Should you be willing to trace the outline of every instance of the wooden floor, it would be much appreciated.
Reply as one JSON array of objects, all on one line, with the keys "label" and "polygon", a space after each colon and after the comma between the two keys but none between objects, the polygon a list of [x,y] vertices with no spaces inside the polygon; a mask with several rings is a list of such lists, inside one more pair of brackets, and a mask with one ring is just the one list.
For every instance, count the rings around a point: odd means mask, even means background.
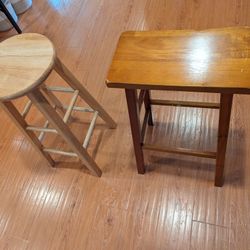
[{"label": "wooden floor", "polygon": [[[37,32],[47,35],[54,43],[61,58],[118,122],[118,128],[114,130],[106,129],[100,119],[89,148],[103,172],[102,178],[93,177],[79,163],[67,158],[60,158],[56,170],[48,167],[1,110],[0,115],[0,249],[129,249],[141,249],[145,250],[162,249],[234,249],[241,250],[250,249],[250,114],[248,110],[250,103],[250,96],[235,96],[234,100],[226,164],[226,180],[223,188],[217,188],[213,185],[215,164],[214,160],[168,154],[148,152],[146,157],[147,171],[146,175],[137,175],[124,93],[119,90],[107,89],[104,82],[120,32],[127,30],[171,29],[197,29],[244,25],[250,25],[250,2],[246,0],[113,0],[34,0],[33,8],[21,16],[20,25],[25,32]],[[152,142],[156,141],[169,145],[203,149],[215,149],[218,119],[218,111],[185,108],[153,107],[155,127],[147,132],[147,140]],[[153,96],[181,100],[206,101],[218,101],[218,95],[167,92],[161,93],[153,92]],[[90,118],[76,115],[72,127],[80,139],[86,131],[86,122]],[[41,115],[33,110],[30,119],[34,123],[42,123]],[[64,143],[58,138],[50,138],[48,142],[64,147]],[[0,34],[0,41],[16,33],[12,31]],[[48,82],[53,83],[63,82],[53,74]],[[24,105],[24,99],[17,101],[18,108]]]}]

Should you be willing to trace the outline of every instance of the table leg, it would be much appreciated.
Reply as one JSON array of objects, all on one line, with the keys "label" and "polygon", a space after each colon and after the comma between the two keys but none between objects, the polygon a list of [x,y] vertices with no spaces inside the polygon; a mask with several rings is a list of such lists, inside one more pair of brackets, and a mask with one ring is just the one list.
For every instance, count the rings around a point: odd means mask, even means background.
[{"label": "table leg", "polygon": [[132,135],[134,148],[137,165],[138,172],[139,174],[143,174],[145,173],[145,169],[143,152],[142,147],[141,128],[139,116],[139,108],[137,100],[137,94],[136,90],[130,89],[125,89],[126,96],[128,109],[129,116]]},{"label": "table leg", "polygon": [[230,123],[231,107],[232,109],[233,94],[221,94],[220,101],[220,109],[219,120],[218,139],[217,148],[216,167],[215,182],[215,186],[221,187],[223,184],[223,178],[225,159],[226,150],[228,135]]},{"label": "table leg", "polygon": [[153,123],[153,119],[151,105],[150,90],[146,90],[144,101],[145,106],[145,110],[148,110],[149,112],[148,125],[152,126],[154,125]]}]

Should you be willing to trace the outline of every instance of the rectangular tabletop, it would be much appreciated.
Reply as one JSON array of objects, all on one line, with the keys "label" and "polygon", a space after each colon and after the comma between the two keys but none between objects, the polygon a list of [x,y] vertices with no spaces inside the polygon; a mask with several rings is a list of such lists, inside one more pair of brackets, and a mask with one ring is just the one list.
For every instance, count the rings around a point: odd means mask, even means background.
[{"label": "rectangular tabletop", "polygon": [[215,29],[202,31],[183,30],[163,31],[148,31],[126,32],[121,35],[106,81],[108,87],[133,89],[137,88],[156,89],[217,92],[246,93],[250,93],[250,28],[246,27],[234,28]]}]

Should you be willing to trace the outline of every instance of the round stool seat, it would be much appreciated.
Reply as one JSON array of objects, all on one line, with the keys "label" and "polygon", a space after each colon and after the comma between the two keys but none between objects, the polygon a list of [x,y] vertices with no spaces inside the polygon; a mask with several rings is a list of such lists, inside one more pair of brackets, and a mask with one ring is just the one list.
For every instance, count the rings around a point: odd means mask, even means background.
[{"label": "round stool seat", "polygon": [[46,37],[40,34],[32,33],[27,33],[25,34],[17,35],[5,40],[0,43],[0,101],[13,99],[24,95],[35,88],[45,80],[53,68],[55,57],[56,56],[54,47],[51,41]]}]

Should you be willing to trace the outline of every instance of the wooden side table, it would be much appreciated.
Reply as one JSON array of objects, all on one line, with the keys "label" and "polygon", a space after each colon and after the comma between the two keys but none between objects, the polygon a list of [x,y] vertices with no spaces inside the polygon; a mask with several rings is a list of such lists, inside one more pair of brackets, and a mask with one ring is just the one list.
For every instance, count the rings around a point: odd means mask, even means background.
[{"label": "wooden side table", "polygon": [[[121,88],[125,89],[138,172],[141,174],[145,174],[145,167],[143,155],[143,149],[160,151],[216,159],[215,186],[223,186],[223,174],[227,141],[230,121],[230,117],[233,98],[233,94],[250,94],[250,60],[249,56],[250,46],[250,28],[246,27],[232,28],[216,29],[201,31],[184,30],[160,31],[125,32],[121,36],[107,78],[107,86],[111,88]],[[160,145],[154,145],[144,144],[144,134],[147,123],[153,125],[151,110],[151,105],[165,105],[206,108],[219,109],[219,120],[217,152],[203,152],[180,148],[167,148]],[[220,93],[220,103],[210,103],[158,100],[150,99],[150,90],[159,90],[190,91],[197,92]],[[140,124],[139,116],[140,108],[144,102],[146,112],[143,124]],[[141,90],[137,99],[137,89]]]}]

